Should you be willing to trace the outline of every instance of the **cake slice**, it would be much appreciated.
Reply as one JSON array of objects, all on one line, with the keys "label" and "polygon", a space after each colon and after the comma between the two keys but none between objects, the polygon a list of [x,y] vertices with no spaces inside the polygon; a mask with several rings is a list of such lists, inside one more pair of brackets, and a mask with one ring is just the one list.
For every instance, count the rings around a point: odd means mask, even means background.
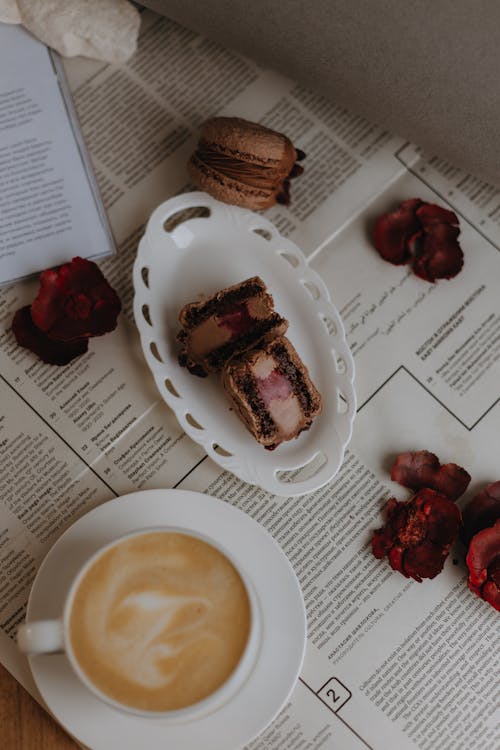
[{"label": "cake slice", "polygon": [[255,346],[285,333],[289,322],[274,311],[273,299],[262,280],[256,276],[221,290],[204,301],[187,304],[180,310],[179,319],[183,329],[176,335],[180,344],[179,365],[187,367],[194,375],[205,376],[211,372],[220,372],[229,359]]},{"label": "cake slice", "polygon": [[282,336],[230,360],[226,365],[223,372],[223,386],[236,412],[259,443],[272,450],[284,441],[290,440],[309,428],[314,418],[321,412],[322,404],[321,396],[312,382],[306,368],[292,344],[286,337]]}]

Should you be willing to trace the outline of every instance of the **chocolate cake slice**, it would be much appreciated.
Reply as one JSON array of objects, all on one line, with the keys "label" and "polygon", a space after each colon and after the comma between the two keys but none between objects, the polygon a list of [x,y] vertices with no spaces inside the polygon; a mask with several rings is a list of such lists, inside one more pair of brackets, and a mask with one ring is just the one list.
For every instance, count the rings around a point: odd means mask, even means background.
[{"label": "chocolate cake slice", "polygon": [[255,346],[285,333],[289,322],[274,311],[273,299],[262,280],[256,276],[219,291],[204,301],[187,304],[180,310],[179,319],[183,329],[176,335],[180,344],[179,365],[187,367],[191,373],[204,377],[211,372],[220,372],[229,359]]},{"label": "chocolate cake slice", "polygon": [[309,428],[314,418],[321,412],[322,404],[321,396],[312,382],[305,366],[290,341],[284,335],[230,360],[226,365],[223,372],[223,386],[236,412],[259,443],[272,450],[284,441],[290,440]]}]

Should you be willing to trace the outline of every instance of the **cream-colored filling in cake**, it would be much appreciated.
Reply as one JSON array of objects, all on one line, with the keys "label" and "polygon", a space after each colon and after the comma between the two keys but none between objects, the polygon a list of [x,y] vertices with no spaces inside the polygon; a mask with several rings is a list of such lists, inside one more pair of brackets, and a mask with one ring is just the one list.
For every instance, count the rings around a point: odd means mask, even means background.
[{"label": "cream-colored filling in cake", "polygon": [[199,359],[203,357],[208,353],[231,340],[232,335],[230,330],[220,325],[217,318],[211,317],[201,323],[189,333],[186,344],[186,348],[189,354],[195,359]]},{"label": "cream-colored filling in cake", "polygon": [[251,368],[252,373],[256,379],[257,389],[262,400],[275,424],[280,437],[287,439],[295,435],[304,422],[304,416],[297,396],[293,393],[288,379],[276,369],[276,362],[272,356],[262,354],[255,362]]},{"label": "cream-colored filling in cake", "polygon": [[266,319],[272,311],[269,299],[265,296],[255,296],[228,309],[227,314],[211,316],[189,331],[186,343],[188,354],[195,360],[203,358],[207,354],[235,338],[250,329],[255,321]]},{"label": "cream-colored filling in cake", "polygon": [[297,397],[292,394],[284,400],[276,399],[272,399],[267,406],[270,415],[275,423],[281,437],[288,439],[296,435],[297,431],[305,420]]}]

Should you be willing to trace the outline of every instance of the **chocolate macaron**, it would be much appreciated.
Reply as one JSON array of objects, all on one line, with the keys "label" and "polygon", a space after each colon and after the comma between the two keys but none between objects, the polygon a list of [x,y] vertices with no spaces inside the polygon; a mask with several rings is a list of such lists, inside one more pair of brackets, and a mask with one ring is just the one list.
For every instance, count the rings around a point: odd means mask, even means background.
[{"label": "chocolate macaron", "polygon": [[227,203],[257,210],[265,209],[277,203],[289,205],[289,180],[302,173],[303,168],[295,162],[304,158],[304,153],[296,149],[288,137],[261,125],[240,118],[217,117],[208,120],[203,124],[199,143],[189,162],[189,171],[196,185],[217,199]]}]

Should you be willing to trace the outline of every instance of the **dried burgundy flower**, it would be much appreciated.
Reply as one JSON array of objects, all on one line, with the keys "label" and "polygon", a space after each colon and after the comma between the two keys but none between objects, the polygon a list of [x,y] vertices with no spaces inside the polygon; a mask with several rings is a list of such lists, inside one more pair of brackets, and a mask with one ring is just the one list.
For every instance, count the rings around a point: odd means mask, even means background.
[{"label": "dried burgundy flower", "polygon": [[374,230],[374,239],[375,247],[383,259],[397,265],[408,263],[411,256],[409,245],[412,238],[421,229],[416,216],[416,210],[421,204],[420,199],[411,199],[401,203],[396,211],[382,215],[376,222]]},{"label": "dried burgundy flower", "polygon": [[385,214],[378,218],[374,230],[374,241],[375,247],[383,259],[396,265],[411,262],[415,274],[425,280],[432,282],[440,278],[448,279],[457,275],[463,266],[463,254],[457,239],[460,232],[458,219],[455,213],[434,204],[425,203],[419,199],[411,199],[402,202],[397,210]]},{"label": "dried burgundy flower", "polygon": [[375,557],[380,559],[387,555],[392,568],[420,582],[425,578],[433,578],[441,571],[451,546],[457,535],[460,521],[460,512],[455,503],[442,494],[431,489],[423,488],[407,501],[402,502],[390,497],[386,507],[387,521],[384,527],[375,531],[372,541],[372,550]]},{"label": "dried burgundy flower", "polygon": [[473,536],[479,531],[487,527],[493,526],[496,521],[500,518],[500,480],[488,485],[480,492],[475,495],[464,508],[462,512],[462,527],[461,534],[464,544],[468,547]]},{"label": "dried burgundy flower", "polygon": [[121,307],[120,299],[95,263],[80,257],[74,257],[71,262],[63,265],[58,270],[46,270],[41,274],[39,292],[31,307],[31,315],[34,324],[50,338],[60,341],[69,341],[81,338],[101,335],[114,330]]},{"label": "dried burgundy flower", "polygon": [[469,572],[468,585],[470,590],[486,601],[498,611],[500,611],[500,518],[493,526],[485,528],[474,535],[470,543],[466,561]]},{"label": "dried burgundy flower", "polygon": [[29,305],[18,310],[15,314],[12,325],[12,330],[19,345],[30,350],[36,354],[47,364],[60,365],[65,365],[75,358],[85,353],[88,348],[88,338],[75,339],[69,342],[52,340],[42,331],[34,325],[31,316]]},{"label": "dried burgundy flower", "polygon": [[451,500],[455,500],[464,493],[471,479],[470,475],[461,467],[453,463],[441,465],[437,456],[431,452],[423,450],[415,452],[406,452],[398,455],[391,469],[391,479],[413,490],[419,490],[423,488],[431,488],[443,494]]},{"label": "dried burgundy flower", "polygon": [[32,351],[48,364],[65,365],[88,350],[88,337],[101,335],[114,329],[121,306],[120,300],[95,263],[75,256],[71,262],[63,265],[57,270],[47,270],[40,275],[40,288],[37,296],[31,306],[24,307],[17,311],[13,319],[12,328],[18,344]]},{"label": "dried burgundy flower", "polygon": [[466,561],[469,572],[468,586],[471,590],[490,604],[496,609],[500,611],[500,480],[489,485],[476,495],[465,507],[463,513],[462,539],[468,547]]}]

